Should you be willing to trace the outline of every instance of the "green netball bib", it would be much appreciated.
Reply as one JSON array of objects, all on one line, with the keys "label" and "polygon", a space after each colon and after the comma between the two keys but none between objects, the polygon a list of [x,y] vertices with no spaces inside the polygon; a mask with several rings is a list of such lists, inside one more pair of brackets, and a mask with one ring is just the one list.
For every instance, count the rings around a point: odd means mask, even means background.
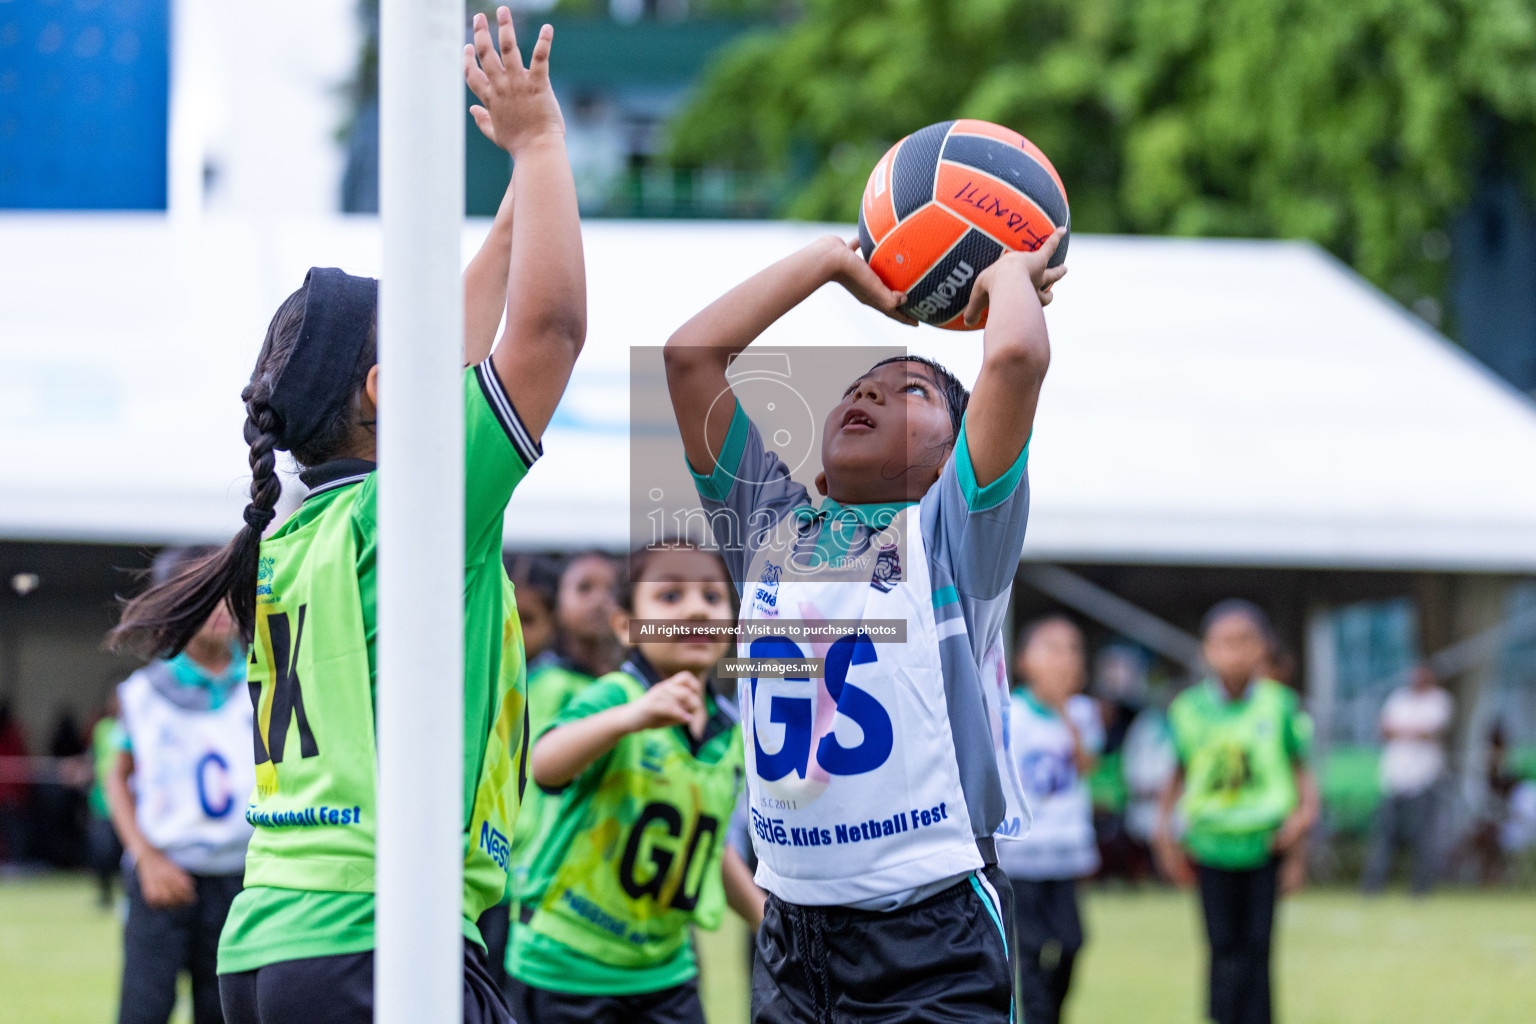
[{"label": "green netball bib", "polygon": [[[727,825],[742,784],[743,758],[739,726],[733,725],[727,733],[707,742],[700,755],[719,754],[713,763],[696,758],[679,728],[645,730],[625,737],[611,753],[562,795],[559,811],[544,819],[550,825],[534,843],[541,850],[530,878],[528,927],[534,932],[617,968],[639,968],[665,962],[687,941],[690,923],[708,929],[718,927],[726,904],[719,870]],[[593,685],[621,687],[627,701],[641,698],[644,685],[626,672],[612,672]]]},{"label": "green netball bib", "polygon": [[[258,573],[257,620],[248,678],[255,710],[256,789],[246,815],[256,829],[247,853],[245,885],[316,891],[371,892],[374,888],[376,746],[372,680],[358,584],[354,503],[372,498],[373,480],[337,492],[320,514],[263,542]],[[493,714],[467,810],[464,870],[464,914],[472,920],[499,900],[505,887],[512,830],[526,776],[525,702],[522,690],[522,640],[511,584],[500,574],[502,657],[492,698]]]},{"label": "green netball bib", "polygon": [[1217,867],[1246,868],[1262,863],[1269,855],[1269,839],[1298,802],[1292,762],[1305,756],[1309,730],[1292,691],[1273,681],[1257,681],[1242,700],[1226,700],[1208,683],[1189,689],[1175,700],[1168,713],[1187,778],[1181,808],[1188,822],[1186,841],[1196,859]]}]

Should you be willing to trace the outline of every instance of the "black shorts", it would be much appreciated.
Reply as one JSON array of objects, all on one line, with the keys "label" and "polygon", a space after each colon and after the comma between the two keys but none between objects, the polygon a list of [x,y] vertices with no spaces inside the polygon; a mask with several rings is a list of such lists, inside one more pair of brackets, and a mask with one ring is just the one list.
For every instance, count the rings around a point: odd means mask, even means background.
[{"label": "black shorts", "polygon": [[[219,975],[219,987],[226,1024],[372,1024],[374,1017],[374,951],[278,962],[250,971]],[[463,1024],[510,1024],[511,1016],[503,996],[486,967],[484,950],[466,939],[464,953]]]},{"label": "black shorts", "polygon": [[514,1015],[519,1024],[706,1024],[695,978],[680,985],[654,992],[623,995],[582,995],[556,992],[514,983]]},{"label": "black shorts", "polygon": [[902,1024],[921,1021],[985,1022],[1008,1024],[1012,1017],[1013,972],[1005,928],[1013,913],[1008,879],[994,865],[919,903],[891,912],[864,911],[845,907],[813,907],[788,904],[770,895],[757,941],[752,984],[752,1018],[755,1024]]}]

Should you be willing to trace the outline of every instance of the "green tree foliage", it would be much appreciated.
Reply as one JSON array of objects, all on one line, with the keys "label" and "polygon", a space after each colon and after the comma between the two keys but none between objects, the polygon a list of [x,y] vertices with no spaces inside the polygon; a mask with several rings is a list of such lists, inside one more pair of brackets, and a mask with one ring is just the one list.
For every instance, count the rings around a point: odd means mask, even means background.
[{"label": "green tree foliage", "polygon": [[721,56],[673,127],[673,157],[679,164],[790,170],[800,183],[781,211],[791,217],[851,220],[869,170],[888,145],[924,124],[961,115],[991,120],[1019,129],[1050,155],[1068,188],[1075,226],[1086,231],[1311,238],[1405,300],[1441,291],[1448,226],[1483,174],[1530,176],[1536,142],[1536,8],[1532,0],[808,0],[801,20],[745,38]]}]

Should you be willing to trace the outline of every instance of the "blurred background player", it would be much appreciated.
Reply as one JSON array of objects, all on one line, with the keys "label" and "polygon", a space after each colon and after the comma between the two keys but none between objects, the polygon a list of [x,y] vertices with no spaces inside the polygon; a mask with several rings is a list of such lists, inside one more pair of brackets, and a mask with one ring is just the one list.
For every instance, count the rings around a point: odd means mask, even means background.
[{"label": "blurred background player", "polygon": [[[508,574],[518,595],[518,612],[524,640],[524,650],[531,670],[534,664],[541,661],[556,641],[555,607],[559,583],[559,570],[554,560],[541,555],[522,553],[508,559]],[[527,601],[522,600],[526,593]]]},{"label": "blurred background player", "polygon": [[[119,1024],[166,1024],[175,1005],[179,972],[190,973],[194,1024],[218,1024],[222,1019],[217,973],[217,944],[232,902],[241,891],[247,845],[253,831],[244,814],[256,780],[251,753],[254,714],[246,690],[246,656],[229,608],[221,602],[180,652],[168,660],[154,660],[118,687],[120,748],[105,787],[112,820],[125,850],[124,883],[129,905],[124,931]],[[164,585],[216,550],[208,547],[164,550],[153,562],[152,584]]]},{"label": "blurred background player", "polygon": [[[552,614],[541,650],[528,652],[529,739],[537,737],[554,722],[569,701],[597,678],[619,668],[625,651],[615,637],[612,624],[619,569],[613,556],[592,549],[568,557],[555,574],[548,606]],[[505,964],[512,945],[510,934],[518,929],[517,894],[538,851],[531,847],[535,836],[543,833],[549,824],[543,819],[555,810],[553,801],[537,786],[529,786],[525,794],[519,822],[511,843],[508,891],[512,915],[508,921],[509,937],[501,942],[501,964]],[[515,1004],[519,1000],[517,978],[504,974],[501,981]]]},{"label": "blurred background player", "polygon": [[[743,786],[741,732],[735,705],[705,682],[730,645],[729,638],[702,632],[633,646],[620,670],[605,675],[578,693],[534,745],[532,778],[546,793],[546,813],[529,847],[533,853],[525,886],[519,894],[520,923],[514,934],[508,970],[521,982],[514,1013],[521,1024],[704,1024],[689,927],[718,928],[726,901],[755,927],[762,917],[763,897],[738,853],[726,844],[728,824]],[[635,551],[609,628],[626,640],[631,619],[724,626],[734,622],[732,586],[720,557],[689,545]]]},{"label": "blurred background player", "polygon": [[90,749],[92,765],[92,785],[88,796],[89,818],[87,837],[88,852],[91,869],[97,880],[99,904],[104,908],[111,905],[115,880],[121,870],[123,848],[111,820],[111,811],[107,795],[108,780],[116,767],[119,751],[124,748],[120,718],[120,705],[115,686],[105,700],[102,711],[90,731]]},{"label": "blurred background player", "polygon": [[[1163,791],[1155,846],[1165,872],[1182,886],[1197,880],[1210,952],[1207,1014],[1215,1024],[1270,1024],[1272,1017],[1271,972],[1273,926],[1281,859],[1304,841],[1317,816],[1317,790],[1306,764],[1312,728],[1293,690],[1263,676],[1273,648],[1273,631],[1263,610],[1246,601],[1226,599],[1207,612],[1202,628],[1202,654],[1212,676],[1181,693],[1170,707],[1169,716],[1180,767]],[[1187,822],[1181,845],[1172,825],[1176,805]]]},{"label": "blurred background player", "polygon": [[560,571],[554,605],[554,643],[536,659],[530,654],[529,695],[531,720],[535,736],[553,720],[571,697],[596,678],[614,670],[623,659],[624,648],[614,638],[611,619],[615,608],[614,597],[618,584],[618,565],[613,557],[601,551],[586,551],[571,556]]},{"label": "blurred background player", "polygon": [[1083,634],[1067,617],[1053,616],[1034,621],[1021,632],[1016,650],[1011,742],[1031,815],[1031,826],[1020,841],[999,844],[999,865],[1007,872],[1013,888],[1016,955],[1019,967],[1018,1007],[1024,1024],[1057,1024],[1072,980],[1074,962],[1084,943],[1076,880],[1092,875],[1099,865],[1088,782],[1105,737],[1096,702],[1082,693],[1086,678]]},{"label": "blurred background player", "polygon": [[[1094,675],[1091,695],[1098,706],[1104,733],[1103,749],[1088,780],[1093,803],[1094,827],[1101,862],[1097,877],[1137,883],[1153,874],[1147,839],[1150,833],[1147,793],[1132,783],[1142,765],[1128,762],[1138,749],[1127,744],[1137,721],[1147,712],[1147,657],[1137,648],[1123,644],[1111,644],[1101,649],[1094,658]],[[1165,779],[1159,779],[1151,791],[1152,806]]]},{"label": "blurred background player", "polygon": [[[23,777],[0,776],[0,861],[14,869],[25,863],[30,854],[30,824],[28,812],[28,788]],[[11,700],[0,697],[0,758],[14,763],[28,755],[26,738],[13,712]]]},{"label": "blurred background player", "polygon": [[1422,663],[1414,668],[1411,683],[1394,690],[1387,699],[1378,718],[1384,743],[1379,770],[1382,798],[1376,809],[1361,887],[1368,893],[1379,892],[1385,885],[1399,844],[1412,851],[1411,888],[1414,895],[1426,895],[1435,879],[1439,834],[1436,826],[1438,786],[1446,765],[1445,742],[1455,711],[1451,694],[1439,686],[1432,668]]}]

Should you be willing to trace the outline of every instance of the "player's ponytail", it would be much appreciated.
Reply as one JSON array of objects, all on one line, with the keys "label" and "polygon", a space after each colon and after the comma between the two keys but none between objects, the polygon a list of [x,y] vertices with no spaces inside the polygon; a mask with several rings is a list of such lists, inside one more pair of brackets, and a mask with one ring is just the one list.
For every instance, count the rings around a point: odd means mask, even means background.
[{"label": "player's ponytail", "polygon": [[256,588],[261,539],[274,518],[282,489],[276,466],[276,451],[289,449],[300,466],[313,466],[341,454],[357,422],[363,384],[377,357],[373,316],[376,282],[331,271],[312,270],[303,285],[283,302],[272,319],[250,381],[241,394],[247,415],[244,431],[252,477],[250,500],[243,513],[244,526],[226,546],[189,562],[125,604],[118,624],[107,636],[111,649],[151,657],[170,657],[183,649],[223,601],[227,601],[243,642],[249,646],[255,630]]}]

